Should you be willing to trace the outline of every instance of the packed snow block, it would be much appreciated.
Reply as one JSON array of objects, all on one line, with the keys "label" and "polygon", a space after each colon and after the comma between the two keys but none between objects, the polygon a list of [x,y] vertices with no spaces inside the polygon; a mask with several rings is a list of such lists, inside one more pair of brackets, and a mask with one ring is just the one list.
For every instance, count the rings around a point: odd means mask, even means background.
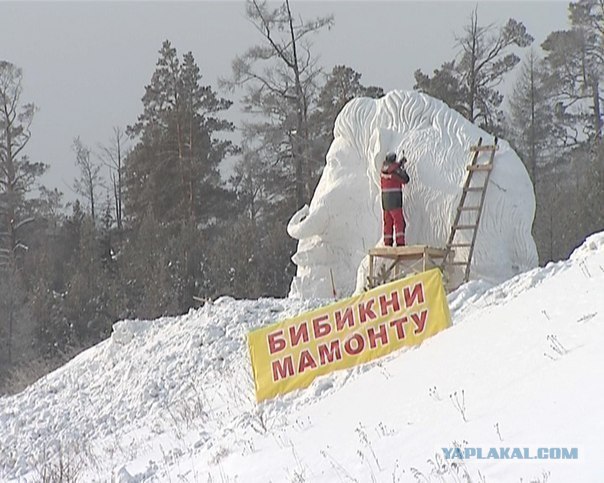
[{"label": "packed snow block", "polygon": [[[351,101],[344,107],[335,122],[333,142],[326,156],[326,165],[310,204],[294,214],[288,225],[288,234],[299,241],[297,250],[292,259],[297,266],[297,273],[290,287],[290,297],[325,297],[349,295],[355,291],[358,269],[370,248],[382,244],[381,235],[382,212],[380,201],[379,170],[386,154],[393,151],[400,156],[404,153],[408,160],[406,167],[411,179],[403,191],[404,212],[407,223],[407,243],[443,248],[446,243],[460,198],[471,157],[469,149],[482,137],[484,145],[492,143],[493,138],[442,102],[424,94],[411,91],[392,91],[380,99],[358,98]],[[535,209],[535,198],[532,184],[523,163],[506,141],[500,139],[487,191],[472,262],[471,278],[499,282],[536,266],[538,262],[536,247],[531,232]],[[476,214],[469,212],[463,214],[460,223],[472,223]],[[456,249],[455,256],[458,261],[467,257],[467,249]],[[469,205],[479,193],[469,193]],[[462,234],[455,239],[469,242]]]}]

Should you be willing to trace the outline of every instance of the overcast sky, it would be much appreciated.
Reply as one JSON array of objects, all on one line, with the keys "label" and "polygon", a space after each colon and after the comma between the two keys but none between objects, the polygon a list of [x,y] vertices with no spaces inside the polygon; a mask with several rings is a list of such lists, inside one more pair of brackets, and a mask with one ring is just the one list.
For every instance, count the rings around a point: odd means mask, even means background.
[{"label": "overcast sky", "polygon": [[[62,2],[0,2],[0,59],[9,61],[24,69],[24,89],[22,101],[35,103],[39,108],[34,121],[28,153],[33,160],[48,163],[51,167],[43,182],[50,187],[57,187],[71,199],[68,186],[72,184],[75,156],[71,149],[73,138],[79,135],[84,143],[90,146],[110,141],[113,126],[125,126],[134,122],[142,109],[141,98],[153,72],[162,40],[169,39],[181,55],[192,50],[203,76],[202,82],[217,88],[217,78],[229,76],[232,58],[260,40],[258,34],[244,17],[244,1],[188,2]],[[362,1],[350,2],[332,1],[314,2],[293,0],[293,11],[305,18],[334,13],[336,26],[315,37],[315,50],[327,71],[337,64],[346,64],[361,73],[364,85],[377,85],[387,89],[413,89],[413,71],[419,68],[428,73],[453,57],[455,33],[461,33],[473,8],[478,5],[479,24],[502,24],[511,17],[524,23],[538,46],[551,31],[567,28],[567,2],[522,1],[506,2],[454,2]],[[239,94],[220,93],[237,101]]]}]

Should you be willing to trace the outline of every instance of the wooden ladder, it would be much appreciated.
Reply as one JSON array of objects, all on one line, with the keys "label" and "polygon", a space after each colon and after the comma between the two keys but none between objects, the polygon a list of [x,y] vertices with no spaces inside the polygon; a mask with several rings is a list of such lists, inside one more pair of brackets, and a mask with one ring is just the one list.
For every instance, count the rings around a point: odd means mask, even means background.
[{"label": "wooden ladder", "polygon": [[[468,171],[463,188],[462,193],[446,246],[445,253],[441,266],[442,270],[447,266],[465,266],[463,282],[469,281],[471,263],[477,234],[486,194],[487,187],[492,169],[495,153],[498,148],[497,143],[497,139],[495,136],[493,145],[482,145],[482,138],[479,138],[477,145],[470,148],[472,155],[471,163],[466,167]],[[455,261],[449,259],[455,248],[468,248],[468,259]],[[456,235],[459,231],[472,231],[471,243],[455,241]],[[476,212],[475,223],[460,224],[460,220],[463,212]],[[470,192],[480,193],[480,200],[478,205],[469,206],[465,204]],[[473,175],[478,172],[485,173],[482,184],[479,183],[472,186]],[[479,155],[484,152],[489,152],[490,156],[487,163],[478,163]]]}]

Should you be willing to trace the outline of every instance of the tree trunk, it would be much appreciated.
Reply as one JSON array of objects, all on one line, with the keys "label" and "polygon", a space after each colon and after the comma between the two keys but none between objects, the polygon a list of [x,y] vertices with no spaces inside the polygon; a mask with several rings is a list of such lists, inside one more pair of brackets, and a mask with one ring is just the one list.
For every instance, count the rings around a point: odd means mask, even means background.
[{"label": "tree trunk", "polygon": [[468,101],[469,113],[468,113],[470,122],[474,123],[476,119],[475,112],[476,86],[476,65],[477,55],[476,51],[477,47],[477,37],[478,33],[477,14],[475,9],[472,15],[472,36],[471,57],[470,74],[469,97]]},{"label": "tree trunk", "polygon": [[15,193],[16,171],[13,153],[13,142],[11,130],[13,119],[8,112],[6,102],[4,108],[6,145],[4,146],[6,154],[5,165],[7,204],[7,208],[5,216],[7,229],[7,236],[8,244],[6,247],[8,257],[7,266],[7,273],[9,274],[8,297],[8,325],[7,348],[8,363],[12,363],[12,349],[14,318],[14,306],[13,299],[14,279],[14,273],[16,269],[16,262],[15,258],[16,252],[17,239],[15,227],[16,217],[14,201],[16,198]]},{"label": "tree trunk", "polygon": [[595,145],[598,145],[601,139],[602,123],[600,106],[599,91],[599,81],[597,77],[598,76],[594,76],[592,86],[593,105],[594,115]]},{"label": "tree trunk", "polygon": [[8,348],[7,352],[8,360],[8,365],[12,364],[12,342],[13,336],[14,314],[14,306],[12,294],[9,296],[8,317]]},{"label": "tree trunk", "polygon": [[286,5],[290,31],[293,57],[291,65],[294,75],[296,98],[296,115],[297,125],[296,134],[294,137],[294,152],[296,167],[296,199],[297,207],[303,206],[307,200],[305,189],[308,183],[305,171],[308,132],[307,125],[304,118],[304,108],[305,100],[300,78],[300,73],[298,61],[296,40],[289,0],[285,0]]},{"label": "tree trunk", "polygon": [[188,156],[189,164],[189,178],[188,193],[189,211],[191,220],[195,220],[195,216],[196,212],[195,207],[194,176],[193,163],[194,163],[193,156],[193,127],[194,113],[191,105],[191,111],[189,114],[189,144]]},{"label": "tree trunk", "polygon": [[118,230],[123,230],[122,209],[122,189],[123,185],[122,176],[121,144],[121,134],[119,128],[116,128],[115,131],[116,136],[117,160],[117,179],[116,202],[116,219]]},{"label": "tree trunk", "polygon": [[537,160],[535,132],[536,114],[536,94],[534,74],[534,67],[532,57],[531,60],[530,74],[531,96],[531,113],[530,136],[530,163],[531,177],[534,187],[536,187],[536,170]]},{"label": "tree trunk", "polygon": [[95,206],[94,193],[94,182],[92,178],[92,176],[89,180],[89,193],[91,208],[91,213],[92,223],[94,227],[96,224]]}]

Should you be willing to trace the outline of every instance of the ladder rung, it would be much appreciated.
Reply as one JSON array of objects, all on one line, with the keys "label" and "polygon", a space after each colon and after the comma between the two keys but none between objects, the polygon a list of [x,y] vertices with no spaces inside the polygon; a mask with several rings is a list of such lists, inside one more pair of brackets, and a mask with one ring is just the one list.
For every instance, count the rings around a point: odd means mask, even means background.
[{"label": "ladder rung", "polygon": [[470,191],[475,192],[482,191],[485,189],[482,187],[469,187],[464,190],[466,191]]},{"label": "ladder rung", "polygon": [[470,243],[459,243],[455,244],[456,243],[452,244],[451,243],[450,247],[470,247],[473,245]]},{"label": "ladder rung", "polygon": [[461,211],[478,211],[480,210],[480,206],[475,206],[463,207],[461,206],[457,208]]},{"label": "ladder rung", "polygon": [[492,165],[490,164],[482,164],[480,165],[471,165],[467,166],[467,170],[470,171],[488,171],[492,170]]},{"label": "ladder rung", "polygon": [[472,146],[470,147],[470,151],[474,152],[479,151],[494,151],[498,149],[498,145],[481,145],[479,146]]},{"label": "ladder rung", "polygon": [[449,265],[467,265],[470,263],[467,261],[457,261],[453,262],[448,262]]},{"label": "ladder rung", "polygon": [[470,225],[454,225],[453,228],[456,229],[474,229],[478,226],[474,224]]}]

